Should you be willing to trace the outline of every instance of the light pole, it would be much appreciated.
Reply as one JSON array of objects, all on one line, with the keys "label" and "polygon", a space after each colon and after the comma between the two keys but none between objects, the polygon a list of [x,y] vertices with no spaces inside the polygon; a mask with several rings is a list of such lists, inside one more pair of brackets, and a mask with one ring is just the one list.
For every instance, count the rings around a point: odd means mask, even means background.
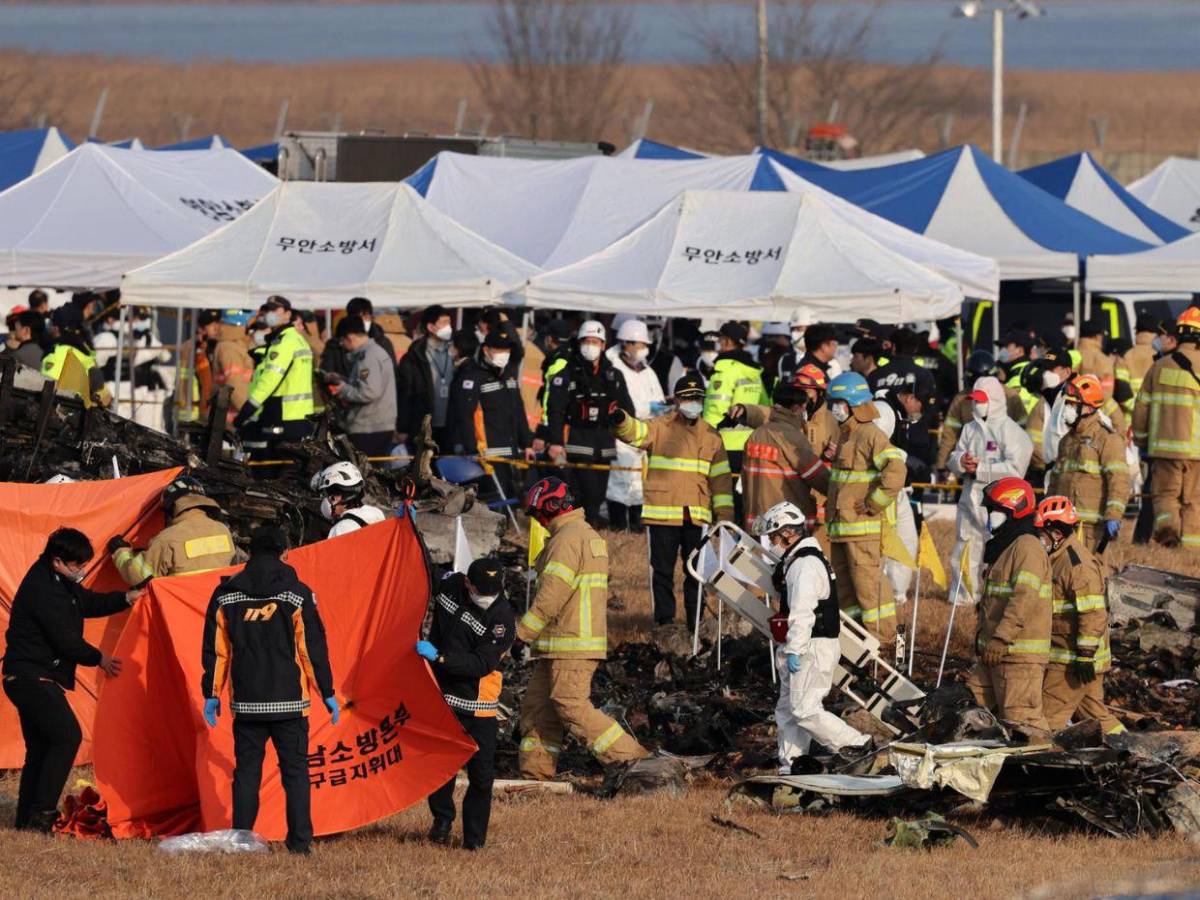
[{"label": "light pole", "polygon": [[988,5],[992,10],[993,36],[992,59],[992,157],[998,163],[1002,163],[1003,149],[1003,45],[1004,12],[1013,11],[1019,19],[1043,16],[1045,12],[1031,0],[962,0],[952,12],[955,17],[975,20]]}]

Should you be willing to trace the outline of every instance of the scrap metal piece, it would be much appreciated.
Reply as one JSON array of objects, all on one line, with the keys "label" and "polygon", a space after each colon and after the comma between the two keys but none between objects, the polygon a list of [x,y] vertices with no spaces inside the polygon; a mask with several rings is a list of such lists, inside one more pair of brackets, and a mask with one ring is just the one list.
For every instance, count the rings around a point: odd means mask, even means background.
[{"label": "scrap metal piece", "polygon": [[1106,584],[1106,601],[1111,623],[1118,626],[1127,624],[1131,621],[1145,618],[1156,612],[1166,612],[1181,631],[1191,631],[1196,622],[1197,610],[1200,606],[1200,579],[1147,566],[1131,565],[1111,577]]},{"label": "scrap metal piece", "polygon": [[880,843],[887,847],[931,850],[935,847],[948,846],[960,837],[976,850],[979,845],[975,838],[965,830],[948,822],[939,813],[929,812],[917,820],[905,820],[893,817],[889,826],[889,835]]}]

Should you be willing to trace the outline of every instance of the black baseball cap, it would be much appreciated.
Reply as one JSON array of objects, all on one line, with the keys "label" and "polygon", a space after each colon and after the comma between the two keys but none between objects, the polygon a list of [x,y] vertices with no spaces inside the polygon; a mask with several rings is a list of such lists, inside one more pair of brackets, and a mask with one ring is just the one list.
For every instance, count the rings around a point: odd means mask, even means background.
[{"label": "black baseball cap", "polygon": [[747,340],[748,334],[747,330],[744,326],[737,322],[726,322],[719,330],[719,335],[738,343],[743,343]]},{"label": "black baseball cap", "polygon": [[676,400],[691,399],[703,399],[706,393],[705,382],[695,373],[687,373],[675,382],[673,395]]},{"label": "black baseball cap", "polygon": [[205,327],[210,324],[220,322],[223,314],[218,310],[205,309],[200,312],[198,318],[198,327]]},{"label": "black baseball cap", "polygon": [[468,568],[466,575],[467,579],[480,595],[498,595],[503,589],[503,565],[494,558],[487,557],[473,561]]}]

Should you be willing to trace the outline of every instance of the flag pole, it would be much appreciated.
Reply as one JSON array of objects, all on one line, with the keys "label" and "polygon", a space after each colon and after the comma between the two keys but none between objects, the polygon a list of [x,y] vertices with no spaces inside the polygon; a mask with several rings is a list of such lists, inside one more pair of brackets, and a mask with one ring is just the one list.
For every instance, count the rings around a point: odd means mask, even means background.
[{"label": "flag pole", "polygon": [[911,678],[912,674],[917,642],[917,628],[922,570],[921,566],[918,562],[916,574],[910,635],[910,645],[907,666],[907,673]]},{"label": "flag pole", "polygon": [[951,612],[948,624],[935,687],[940,687],[952,632],[958,601],[958,596],[962,587],[963,577],[961,566],[959,575],[955,583],[955,589],[951,598]]}]

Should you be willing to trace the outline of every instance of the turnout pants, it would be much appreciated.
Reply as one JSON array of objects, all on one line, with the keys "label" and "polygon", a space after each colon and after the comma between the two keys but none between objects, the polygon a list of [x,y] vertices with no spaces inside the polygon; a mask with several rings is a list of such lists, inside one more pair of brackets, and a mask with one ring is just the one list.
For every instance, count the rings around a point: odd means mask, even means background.
[{"label": "turnout pants", "polygon": [[1043,684],[1046,666],[1042,664],[1018,663],[1003,663],[998,666],[988,666],[979,660],[968,678],[967,685],[979,705],[987,707],[1002,719],[1024,726],[1037,732],[1048,733],[1050,729],[1043,708]]},{"label": "turnout pants", "polygon": [[840,657],[840,645],[837,639],[815,638],[810,641],[808,651],[800,656],[800,670],[793,674],[787,668],[786,653],[781,645],[776,648],[776,663],[780,678],[779,697],[775,711],[778,754],[781,769],[789,766],[796,757],[807,755],[814,739],[833,752],[847,746],[859,746],[866,742],[867,737],[824,708],[823,701],[832,688],[834,669]]},{"label": "turnout pants", "polygon": [[270,739],[276,751],[282,784],[285,794],[287,830],[286,847],[290,852],[308,852],[313,836],[310,807],[311,803],[307,763],[309,721],[304,717],[270,721],[234,717],[233,725],[235,764],[232,791],[233,803],[232,828],[240,830],[253,830],[259,809],[259,795],[266,741]]},{"label": "turnout pants", "polygon": [[[681,557],[686,561],[687,557],[700,546],[702,539],[702,526],[687,523],[679,526],[652,524],[648,526],[648,533],[655,625],[673,622],[676,612],[676,598],[674,592],[674,578],[676,559]],[[685,609],[689,627],[694,627],[699,606],[699,584],[688,572],[685,564],[683,584]]]},{"label": "turnout pants", "polygon": [[524,698],[520,721],[521,739],[519,761],[522,777],[547,781],[555,776],[557,760],[567,731],[586,746],[605,765],[648,757],[649,753],[615,721],[591,705],[590,695],[592,679],[598,664],[598,660],[552,659],[540,658],[535,663],[535,669]]},{"label": "turnout pants", "polygon": [[882,643],[889,645],[894,641],[896,632],[896,609],[891,585],[883,573],[881,542],[879,536],[867,540],[834,542],[831,546],[831,564],[837,580],[839,604],[842,610],[862,622],[866,629],[876,634]]},{"label": "turnout pants", "polygon": [[[479,748],[466,764],[469,783],[462,805],[463,831],[463,846],[469,849],[478,849],[485,845],[490,815],[498,725],[496,716],[481,717],[458,714],[458,719],[463,728],[475,741]],[[452,777],[428,798],[428,806],[436,821],[453,822],[456,814],[453,798],[456,776]]]},{"label": "turnout pants", "polygon": [[20,778],[14,828],[49,832],[58,816],[58,803],[82,739],[80,726],[66,699],[64,689],[56,683],[34,677],[6,677],[4,681],[4,691],[17,710],[26,753]]},{"label": "turnout pants", "polygon": [[1103,698],[1103,677],[1099,674],[1095,678],[1084,681],[1068,666],[1059,664],[1049,664],[1046,669],[1043,687],[1042,698],[1044,715],[1052,731],[1058,731],[1066,727],[1071,719],[1099,721],[1103,734],[1121,733],[1127,729],[1108,710]]},{"label": "turnout pants", "polygon": [[1170,547],[1180,542],[1185,547],[1200,548],[1200,460],[1154,459],[1153,464],[1153,475],[1151,491],[1154,513],[1154,539]]}]

